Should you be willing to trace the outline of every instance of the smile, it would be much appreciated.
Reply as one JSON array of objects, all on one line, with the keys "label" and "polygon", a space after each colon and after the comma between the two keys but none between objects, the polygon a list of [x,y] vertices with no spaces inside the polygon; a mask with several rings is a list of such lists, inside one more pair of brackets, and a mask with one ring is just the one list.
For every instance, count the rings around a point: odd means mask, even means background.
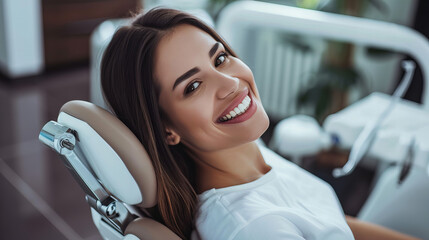
[{"label": "smile", "polygon": [[219,119],[220,122],[225,122],[235,118],[236,117],[240,115],[245,113],[249,107],[251,103],[251,98],[248,96],[246,96],[242,101],[242,102],[237,105],[234,109],[227,114],[223,116],[220,118]]},{"label": "smile", "polygon": [[247,88],[242,92],[233,100],[228,108],[217,118],[216,122],[220,124],[234,124],[243,122],[249,120],[253,116],[257,109],[257,104],[255,104],[255,100],[250,92]]}]

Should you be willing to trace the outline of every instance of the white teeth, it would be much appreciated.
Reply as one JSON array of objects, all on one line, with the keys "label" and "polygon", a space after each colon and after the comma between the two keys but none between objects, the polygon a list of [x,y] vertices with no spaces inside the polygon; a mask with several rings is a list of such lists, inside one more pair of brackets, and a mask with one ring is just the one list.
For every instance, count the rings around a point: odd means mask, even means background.
[{"label": "white teeth", "polygon": [[242,112],[246,111],[245,110],[245,107],[241,102],[238,106],[239,110]]},{"label": "white teeth", "polygon": [[241,113],[240,108],[239,110],[237,106],[235,109],[234,107],[234,110],[237,115],[241,115],[242,111]]},{"label": "white teeth", "polygon": [[219,119],[221,121],[227,121],[235,117],[244,113],[249,107],[251,102],[251,98],[248,96],[246,96],[240,104],[231,111],[229,112],[231,113],[227,114]]},{"label": "white teeth", "polygon": [[246,96],[244,100],[248,102],[249,104],[251,101],[251,100],[249,96]]}]

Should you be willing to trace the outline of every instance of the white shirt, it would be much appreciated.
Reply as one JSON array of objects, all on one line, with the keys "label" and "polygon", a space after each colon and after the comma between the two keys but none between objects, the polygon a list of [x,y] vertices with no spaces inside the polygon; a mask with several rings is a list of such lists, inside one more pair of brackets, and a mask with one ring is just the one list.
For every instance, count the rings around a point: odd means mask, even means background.
[{"label": "white shirt", "polygon": [[265,162],[272,167],[270,171],[255,181],[239,185],[218,189],[213,189],[206,191],[199,195],[199,210],[196,216],[196,229],[193,233],[193,240],[197,235],[204,240],[256,240],[260,239],[269,240],[289,239],[294,240],[302,239],[313,240],[319,239],[328,240],[343,240],[354,239],[353,235],[345,220],[344,214],[335,193],[330,185],[294,164],[286,160],[265,147],[259,146]]}]

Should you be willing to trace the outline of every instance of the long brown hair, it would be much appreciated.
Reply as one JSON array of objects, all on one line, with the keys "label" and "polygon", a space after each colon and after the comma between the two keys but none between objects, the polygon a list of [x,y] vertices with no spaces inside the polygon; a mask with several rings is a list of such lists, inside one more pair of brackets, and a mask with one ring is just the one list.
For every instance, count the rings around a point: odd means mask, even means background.
[{"label": "long brown hair", "polygon": [[161,39],[175,27],[182,24],[192,25],[208,33],[216,40],[222,43],[231,55],[237,56],[214,30],[193,16],[177,10],[158,8],[137,16],[128,26],[121,27],[114,35],[103,56],[101,67],[101,81],[104,97],[118,118],[136,135],[147,151],[153,163],[157,180],[158,203],[155,209],[154,219],[165,225],[183,239],[189,238],[192,230],[198,197],[194,189],[195,164],[191,158],[186,147],[182,144],[171,146],[166,143],[166,133],[164,123],[167,119],[158,105],[159,89],[155,81],[154,72],[154,63],[155,51]]}]

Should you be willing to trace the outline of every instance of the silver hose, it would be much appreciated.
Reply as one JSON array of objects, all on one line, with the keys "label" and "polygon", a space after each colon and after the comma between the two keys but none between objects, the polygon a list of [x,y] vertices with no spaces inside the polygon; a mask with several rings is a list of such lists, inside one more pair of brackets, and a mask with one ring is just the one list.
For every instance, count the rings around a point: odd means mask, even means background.
[{"label": "silver hose", "polygon": [[396,89],[393,95],[390,103],[385,109],[380,116],[373,121],[367,124],[356,140],[352,146],[348,161],[342,168],[337,168],[333,170],[333,176],[337,178],[348,175],[355,169],[357,165],[368,150],[374,139],[378,129],[384,120],[388,115],[394,107],[398,101],[402,98],[409,86],[413,77],[415,69],[415,63],[410,60],[402,61],[402,67],[404,68],[405,72],[404,76],[400,84]]}]

